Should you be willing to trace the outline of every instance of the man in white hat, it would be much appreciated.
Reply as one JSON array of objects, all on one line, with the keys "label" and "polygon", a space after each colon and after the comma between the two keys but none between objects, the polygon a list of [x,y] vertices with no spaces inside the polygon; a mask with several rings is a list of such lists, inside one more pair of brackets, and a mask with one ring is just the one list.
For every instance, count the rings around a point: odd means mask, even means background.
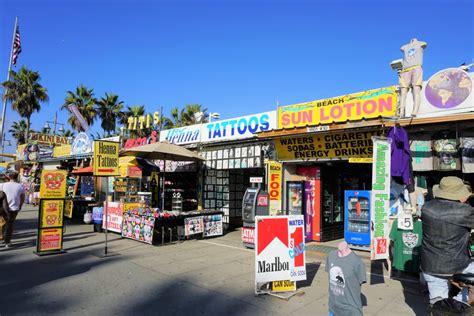
[{"label": "man in white hat", "polygon": [[462,301],[462,292],[452,300],[448,298],[450,286],[448,278],[457,273],[474,273],[474,265],[469,252],[470,231],[474,226],[474,208],[465,203],[471,194],[461,178],[449,176],[441,179],[440,184],[433,186],[434,199],[425,203],[422,208],[421,214],[423,229],[423,238],[421,250],[421,270],[429,288],[430,304],[436,309],[450,309],[458,311],[462,311],[470,307]]}]

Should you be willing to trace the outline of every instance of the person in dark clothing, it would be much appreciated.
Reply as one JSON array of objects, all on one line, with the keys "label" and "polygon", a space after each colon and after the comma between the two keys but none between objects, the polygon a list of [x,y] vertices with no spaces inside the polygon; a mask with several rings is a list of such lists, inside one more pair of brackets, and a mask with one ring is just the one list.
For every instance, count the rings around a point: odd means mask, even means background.
[{"label": "person in dark clothing", "polygon": [[[456,273],[474,273],[474,264],[471,259],[469,249],[470,233],[474,225],[474,208],[466,203],[471,193],[461,179],[457,177],[449,176],[441,179],[440,184],[433,186],[433,193],[434,199],[427,202],[422,207],[421,214],[423,229],[423,238],[421,250],[421,269],[428,286],[430,302],[434,308],[438,304],[445,304],[448,297],[450,286],[449,277]],[[463,310],[470,307],[462,302],[463,293],[460,293],[448,304],[456,310]]]},{"label": "person in dark clothing", "polygon": [[8,202],[6,194],[2,191],[0,191],[0,241],[3,242],[4,238],[4,228],[6,224],[10,219]]}]

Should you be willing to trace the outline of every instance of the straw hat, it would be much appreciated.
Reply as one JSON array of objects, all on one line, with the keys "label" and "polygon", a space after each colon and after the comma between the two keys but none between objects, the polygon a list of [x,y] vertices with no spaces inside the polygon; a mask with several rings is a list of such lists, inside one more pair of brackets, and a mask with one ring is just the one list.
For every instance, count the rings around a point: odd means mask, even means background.
[{"label": "straw hat", "polygon": [[439,185],[433,185],[433,195],[437,198],[441,198],[445,199],[458,201],[467,198],[472,194],[460,178],[452,176],[449,176],[442,178]]}]

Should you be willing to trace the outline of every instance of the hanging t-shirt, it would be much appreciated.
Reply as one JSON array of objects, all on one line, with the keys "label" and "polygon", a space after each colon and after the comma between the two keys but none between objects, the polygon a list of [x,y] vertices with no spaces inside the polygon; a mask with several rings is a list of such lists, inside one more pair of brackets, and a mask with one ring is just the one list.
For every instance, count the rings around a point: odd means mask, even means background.
[{"label": "hanging t-shirt", "polygon": [[474,173],[474,137],[465,137],[461,138],[461,145],[462,151],[461,149],[462,165],[462,172],[465,173]]},{"label": "hanging t-shirt", "polygon": [[434,165],[434,169],[442,171],[456,170],[460,170],[461,168],[460,160],[458,152],[456,139],[437,139],[439,140],[434,140],[433,145],[435,152]]},{"label": "hanging t-shirt", "polygon": [[360,258],[352,252],[344,257],[339,257],[336,249],[329,253],[326,259],[326,265],[325,269],[329,276],[329,308],[336,316],[348,316],[363,315],[362,311],[361,292],[361,284],[367,282],[365,266]]},{"label": "hanging t-shirt", "polygon": [[410,142],[410,148],[412,159],[412,163],[413,171],[429,171],[433,170],[432,140],[415,140]]},{"label": "hanging t-shirt", "polygon": [[423,58],[424,48],[427,44],[425,42],[419,41],[414,41],[404,45],[400,48],[403,53],[403,69],[406,69],[410,67],[417,66],[422,66],[423,62]]},{"label": "hanging t-shirt", "polygon": [[398,222],[395,220],[392,225],[389,238],[394,241],[394,247],[392,264],[395,269],[411,273],[419,273],[420,261],[420,254],[422,238],[422,225],[421,221],[413,221],[413,230],[402,230],[398,229]]}]

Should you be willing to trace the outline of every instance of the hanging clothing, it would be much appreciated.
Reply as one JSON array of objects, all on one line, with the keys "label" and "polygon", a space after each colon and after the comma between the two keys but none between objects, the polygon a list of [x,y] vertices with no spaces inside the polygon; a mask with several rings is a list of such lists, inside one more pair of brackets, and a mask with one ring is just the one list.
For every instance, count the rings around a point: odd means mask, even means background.
[{"label": "hanging clothing", "polygon": [[395,126],[389,129],[387,137],[392,139],[391,150],[391,177],[401,177],[404,185],[411,183],[410,171],[411,155],[409,141],[407,132],[403,127]]}]

